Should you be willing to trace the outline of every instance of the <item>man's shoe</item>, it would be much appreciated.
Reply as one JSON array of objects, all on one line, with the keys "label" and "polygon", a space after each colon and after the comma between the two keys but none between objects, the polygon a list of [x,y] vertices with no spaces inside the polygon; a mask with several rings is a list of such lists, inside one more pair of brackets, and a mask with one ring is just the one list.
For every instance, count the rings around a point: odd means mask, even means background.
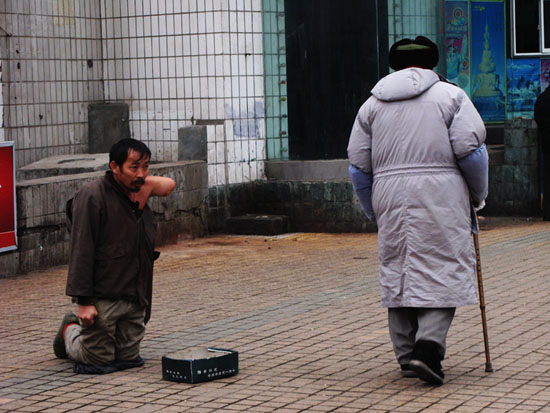
[{"label": "man's shoe", "polygon": [[67,312],[63,318],[62,322],[54,339],[53,344],[53,351],[57,358],[63,359],[67,359],[68,355],[66,351],[63,333],[66,327],[70,324],[79,324],[79,320],[77,316],[71,312]]},{"label": "man's shoe", "polygon": [[401,364],[400,367],[401,367],[401,371],[402,377],[407,378],[418,378],[418,374],[410,368],[409,364]]},{"label": "man's shoe", "polygon": [[444,374],[442,370],[440,362],[442,358],[439,352],[439,346],[435,342],[419,340],[415,345],[411,360],[409,364],[410,369],[417,373],[419,378],[431,384],[443,384]]}]

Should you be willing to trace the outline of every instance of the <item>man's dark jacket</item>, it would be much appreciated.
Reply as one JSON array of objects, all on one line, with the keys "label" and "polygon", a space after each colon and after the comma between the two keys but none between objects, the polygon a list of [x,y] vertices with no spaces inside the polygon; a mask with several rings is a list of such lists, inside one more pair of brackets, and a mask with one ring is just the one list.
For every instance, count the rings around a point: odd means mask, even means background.
[{"label": "man's dark jacket", "polygon": [[152,212],[147,205],[141,212],[114,179],[111,171],[107,171],[104,177],[90,182],[81,188],[74,197],[71,208],[72,216],[69,269],[66,290],[66,294],[75,298],[79,304],[92,304],[94,298],[125,299],[147,307],[146,323],[150,316],[152,290],[153,262],[155,257],[154,244],[156,229]]}]

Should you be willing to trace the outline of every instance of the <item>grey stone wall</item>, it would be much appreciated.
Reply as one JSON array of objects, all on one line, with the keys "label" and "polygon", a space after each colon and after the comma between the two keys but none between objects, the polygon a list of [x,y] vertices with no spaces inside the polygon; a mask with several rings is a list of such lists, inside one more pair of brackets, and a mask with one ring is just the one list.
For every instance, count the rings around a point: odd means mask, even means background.
[{"label": "grey stone wall", "polygon": [[176,181],[176,187],[173,193],[167,197],[154,197],[148,203],[156,217],[157,227],[157,245],[176,242],[181,239],[206,235],[208,230],[207,222],[208,175],[206,163],[201,161],[180,161],[180,162],[151,165],[151,173],[155,175],[169,176]]},{"label": "grey stone wall", "polygon": [[[273,180],[209,188],[208,209],[209,230],[214,231],[223,230],[226,218],[250,214],[264,214],[285,215],[289,217],[291,231],[359,232],[376,230],[376,226],[366,219],[354,194],[351,183],[347,177],[347,160],[323,161],[312,161],[266,162],[266,175]],[[504,130],[504,145],[489,145],[489,194],[485,208],[479,214],[490,216],[537,216],[541,214],[539,188],[537,134],[536,126],[530,120],[519,119],[506,123]],[[314,180],[315,176],[326,178]]]},{"label": "grey stone wall", "polygon": [[250,183],[210,188],[209,197],[209,229],[213,231],[224,229],[225,216],[235,217],[247,214],[261,214],[288,215],[290,222],[290,231],[309,232],[367,232],[376,230],[376,226],[368,221],[361,209],[354,195],[350,180],[338,180],[336,181],[257,181]]},{"label": "grey stone wall", "polygon": [[291,231],[355,232],[362,231],[376,231],[376,226],[368,222],[354,195],[347,170],[349,164],[346,159],[338,160],[292,161],[267,161],[265,165],[268,181],[255,181],[251,183],[211,187],[209,191],[208,220],[210,231],[224,230],[226,218],[250,214],[285,215],[289,217]]},{"label": "grey stone wall", "polygon": [[[16,190],[17,204],[17,220],[18,250],[0,253],[0,278],[56,265],[65,264],[68,259],[68,251],[69,235],[66,227],[65,204],[84,183],[102,176],[104,171],[79,174],[48,177],[18,182]],[[186,161],[188,162],[167,163],[151,165],[150,174],[168,176],[176,180],[177,185],[170,197],[150,199],[149,204],[154,213],[158,228],[157,235],[157,245],[174,242],[182,238],[200,236],[207,232],[206,215],[206,201],[208,194],[207,164],[199,161]]]},{"label": "grey stone wall", "polygon": [[490,155],[489,194],[486,202],[487,206],[480,213],[484,215],[505,215],[536,216],[541,215],[539,187],[539,175],[538,142],[536,125],[532,120],[524,119],[518,119],[506,122],[504,130],[504,144],[501,151],[495,151]]}]

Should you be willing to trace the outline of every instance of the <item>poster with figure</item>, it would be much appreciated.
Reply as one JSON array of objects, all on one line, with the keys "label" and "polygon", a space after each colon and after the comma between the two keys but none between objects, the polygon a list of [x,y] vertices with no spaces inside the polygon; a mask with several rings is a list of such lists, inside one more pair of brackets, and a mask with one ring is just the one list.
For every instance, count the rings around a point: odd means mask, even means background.
[{"label": "poster with figure", "polygon": [[468,1],[446,1],[445,6],[446,22],[445,26],[446,50],[446,63],[447,71],[446,76],[448,80],[456,84],[470,94],[470,64],[468,42]]},{"label": "poster with figure", "polygon": [[540,80],[541,76],[540,71],[540,60],[535,58],[529,59],[507,59],[507,119],[512,119],[520,117],[528,118],[532,119],[534,106],[537,97],[540,93]]},{"label": "poster with figure", "polygon": [[541,92],[545,91],[548,86],[550,86],[550,59],[541,59],[540,62],[540,72],[541,78],[540,76],[541,84]]},{"label": "poster with figure", "polygon": [[13,142],[0,142],[0,252],[17,249],[16,226],[15,178],[14,151]]},{"label": "poster with figure", "polygon": [[471,96],[473,102],[485,122],[500,122],[505,120],[506,106],[506,99],[505,95],[506,85],[505,28],[504,1],[472,1],[470,6],[471,24],[471,63],[472,67]]}]

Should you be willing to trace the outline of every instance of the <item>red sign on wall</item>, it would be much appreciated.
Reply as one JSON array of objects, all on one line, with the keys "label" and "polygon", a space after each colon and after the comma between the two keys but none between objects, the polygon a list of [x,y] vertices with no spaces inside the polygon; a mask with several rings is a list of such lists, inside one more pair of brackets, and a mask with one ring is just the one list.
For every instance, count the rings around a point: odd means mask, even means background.
[{"label": "red sign on wall", "polygon": [[0,252],[15,249],[17,248],[17,234],[16,217],[15,176],[14,148],[13,142],[0,142]]}]

